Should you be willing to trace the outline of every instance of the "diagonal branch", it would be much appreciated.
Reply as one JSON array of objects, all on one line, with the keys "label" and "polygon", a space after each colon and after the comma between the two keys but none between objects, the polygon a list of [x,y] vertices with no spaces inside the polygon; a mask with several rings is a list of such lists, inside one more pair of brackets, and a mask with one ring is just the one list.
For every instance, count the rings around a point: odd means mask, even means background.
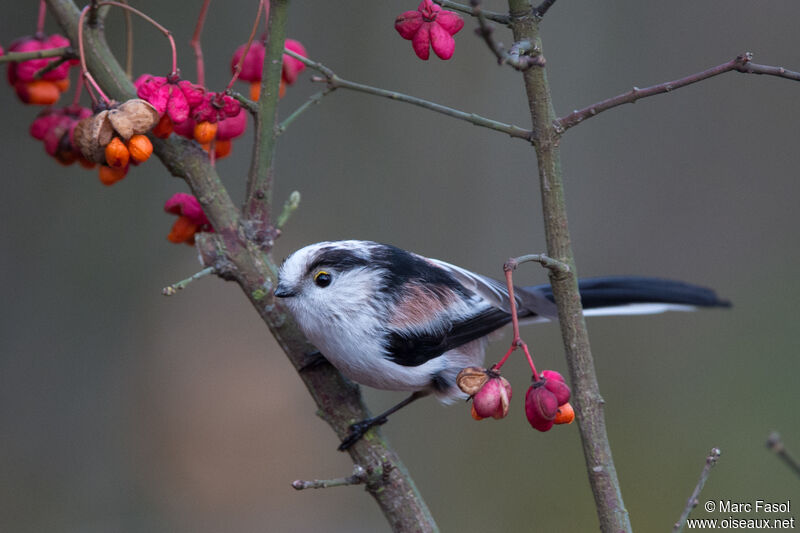
[{"label": "diagonal branch", "polygon": [[568,129],[602,112],[626,103],[634,103],[638,100],[647,97],[665,93],[732,71],[751,74],[757,74],[777,76],[796,81],[800,81],[800,73],[778,67],[751,63],[752,53],[746,52],[727,62],[688,76],[642,89],[635,87],[627,92],[588,106],[556,120],[554,125],[558,132],[562,133]]},{"label": "diagonal branch", "polygon": [[796,474],[800,477],[800,462],[792,456],[790,452],[786,448],[778,432],[772,432],[769,436],[766,443],[768,449],[772,450],[777,456],[783,460],[787,467],[788,467]]},{"label": "diagonal branch", "polygon": [[538,18],[542,18],[555,2],[557,0],[543,0],[541,4],[534,9],[534,15],[538,17]]},{"label": "diagonal branch", "polygon": [[284,53],[299,60],[309,67],[321,73],[325,78],[312,78],[312,81],[324,81],[330,89],[344,88],[414,105],[480,126],[505,133],[512,137],[530,141],[530,131],[514,125],[507,124],[433,102],[394,91],[379,88],[343,79],[334,73],[331,69],[320,63],[308,59],[285,48]]},{"label": "diagonal branch", "polygon": [[[204,151],[194,142],[172,136],[165,140],[153,139],[154,151],[172,174],[187,181],[215,230],[215,234],[198,234],[197,245],[207,266],[224,263],[228,268],[218,274],[237,282],[295,368],[317,404],[322,418],[331,426],[341,439],[348,435],[350,423],[370,416],[361,399],[359,388],[346,380],[329,363],[308,365],[309,353],[315,352],[284,307],[273,299],[272,288],[276,285],[277,265],[259,242],[249,238],[237,208]],[[394,531],[437,531],[437,527],[423,499],[397,453],[387,444],[378,431],[374,431],[371,439],[362,439],[347,451],[355,463],[386,474],[366,487]],[[134,88],[111,53],[101,28],[89,26],[85,33],[87,66],[107,93],[115,99],[123,100],[135,95]],[[51,12],[70,40],[77,42],[79,11],[72,0],[46,0]],[[272,128],[275,122],[269,122],[263,127]]]},{"label": "diagonal branch", "polygon": [[[474,7],[447,0],[432,0],[437,4],[445,8],[464,13],[473,16],[477,16],[477,14]],[[510,21],[509,15],[490,11],[483,11],[483,16],[490,20],[504,25],[508,25]]]},{"label": "diagonal branch", "polygon": [[23,52],[9,52],[4,55],[0,56],[0,64],[7,62],[20,62],[35,59],[39,59],[55,57],[70,57],[75,56],[74,52],[68,47],[55,48]]},{"label": "diagonal branch", "polygon": [[712,469],[716,464],[721,454],[720,448],[712,448],[706,458],[705,464],[698,481],[679,519],[675,524],[672,531],[677,533],[682,532],[691,511],[699,504],[699,495],[710,475]]}]

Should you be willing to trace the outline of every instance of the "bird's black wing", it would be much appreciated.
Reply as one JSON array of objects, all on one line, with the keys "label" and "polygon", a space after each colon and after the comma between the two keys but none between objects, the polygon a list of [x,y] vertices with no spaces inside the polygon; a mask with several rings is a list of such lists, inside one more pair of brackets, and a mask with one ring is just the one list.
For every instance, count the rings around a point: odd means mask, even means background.
[{"label": "bird's black wing", "polygon": [[487,335],[505,325],[511,321],[511,315],[500,309],[491,307],[477,314],[452,323],[449,328],[440,332],[415,334],[404,331],[392,330],[388,337],[387,357],[395,363],[405,366],[418,366],[450,350]]}]

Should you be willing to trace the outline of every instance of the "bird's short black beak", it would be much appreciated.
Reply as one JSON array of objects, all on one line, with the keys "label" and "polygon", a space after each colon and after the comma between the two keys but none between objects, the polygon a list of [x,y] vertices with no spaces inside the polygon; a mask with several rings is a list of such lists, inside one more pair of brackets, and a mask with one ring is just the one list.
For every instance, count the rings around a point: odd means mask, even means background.
[{"label": "bird's short black beak", "polygon": [[285,287],[279,285],[274,291],[274,297],[285,298],[295,296],[297,293]]}]

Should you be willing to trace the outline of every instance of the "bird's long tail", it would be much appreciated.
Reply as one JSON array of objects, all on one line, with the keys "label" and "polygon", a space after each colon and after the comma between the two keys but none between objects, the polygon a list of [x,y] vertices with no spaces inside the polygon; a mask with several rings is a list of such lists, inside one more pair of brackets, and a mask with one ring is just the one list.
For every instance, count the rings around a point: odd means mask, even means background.
[{"label": "bird's long tail", "polygon": [[[619,276],[579,279],[579,288],[585,316],[648,314],[673,310],[686,311],[693,310],[698,307],[730,307],[730,302],[719,298],[714,290],[683,282],[650,277]],[[525,288],[543,294],[548,300],[553,301],[552,289],[548,284]]]}]

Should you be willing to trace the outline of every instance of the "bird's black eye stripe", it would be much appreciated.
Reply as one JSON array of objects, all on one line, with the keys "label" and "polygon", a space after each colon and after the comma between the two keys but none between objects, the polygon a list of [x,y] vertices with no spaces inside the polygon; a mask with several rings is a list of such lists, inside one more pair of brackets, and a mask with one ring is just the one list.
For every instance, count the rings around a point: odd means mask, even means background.
[{"label": "bird's black eye stripe", "polygon": [[314,277],[314,281],[316,285],[323,288],[329,286],[332,280],[331,275],[326,271],[322,270],[317,272]]}]

